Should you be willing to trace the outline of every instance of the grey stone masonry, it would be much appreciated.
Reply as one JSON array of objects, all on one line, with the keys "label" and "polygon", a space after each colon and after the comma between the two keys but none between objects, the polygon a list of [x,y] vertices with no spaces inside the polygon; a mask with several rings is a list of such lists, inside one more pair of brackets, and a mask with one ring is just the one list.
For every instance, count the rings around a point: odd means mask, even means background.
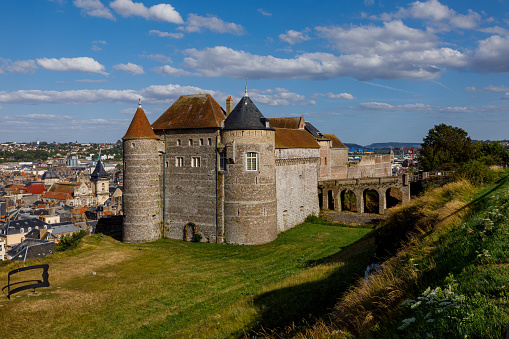
[{"label": "grey stone masonry", "polygon": [[[164,237],[184,240],[185,236],[186,225],[191,223],[195,225],[194,230],[202,236],[204,240],[212,242],[216,238],[217,200],[217,157],[216,140],[219,135],[218,129],[184,129],[166,130],[166,152],[162,170],[165,175],[166,182],[160,187],[165,197],[164,218]],[[164,135],[160,135],[161,139],[164,140]]]},{"label": "grey stone masonry", "polygon": [[[228,159],[228,164],[225,172],[224,187],[224,203],[225,239],[226,243],[247,244],[260,244],[272,241],[277,238],[277,216],[275,154],[274,150],[275,134],[274,130],[223,130],[221,134],[222,144],[231,145],[235,149],[230,153],[235,155],[234,159]],[[249,170],[248,163],[248,153],[256,154],[256,170]]]},{"label": "grey stone masonry", "polygon": [[157,149],[159,141],[156,139],[128,139],[123,142],[124,162],[124,189],[123,198],[124,210],[130,212],[125,215],[123,230],[123,241],[129,243],[134,243],[155,241],[161,237],[160,210],[160,195],[159,190],[160,162]]}]

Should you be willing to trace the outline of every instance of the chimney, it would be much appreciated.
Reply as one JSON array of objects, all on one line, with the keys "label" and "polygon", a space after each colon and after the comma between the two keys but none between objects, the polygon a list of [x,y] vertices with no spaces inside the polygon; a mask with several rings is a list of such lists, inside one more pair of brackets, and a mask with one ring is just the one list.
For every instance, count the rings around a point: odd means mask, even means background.
[{"label": "chimney", "polygon": [[229,115],[233,109],[233,101],[230,95],[226,100],[226,116],[228,117]]}]

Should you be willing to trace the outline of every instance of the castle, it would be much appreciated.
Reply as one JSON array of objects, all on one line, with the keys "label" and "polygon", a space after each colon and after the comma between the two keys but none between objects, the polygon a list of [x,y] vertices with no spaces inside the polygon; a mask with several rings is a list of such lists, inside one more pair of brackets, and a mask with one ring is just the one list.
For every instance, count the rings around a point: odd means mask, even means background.
[{"label": "castle", "polygon": [[249,97],[247,90],[234,109],[231,97],[226,101],[226,111],[208,94],[183,95],[151,125],[140,104],[123,139],[124,161],[124,208],[123,241],[131,243],[154,241],[162,237],[186,240],[199,240],[213,243],[260,244],[274,240],[278,234],[302,222],[309,215],[317,215],[320,209],[318,180],[364,176],[391,176],[390,159],[373,156],[363,164],[351,166],[348,162],[348,150],[335,135],[323,135],[302,117],[266,119]]}]

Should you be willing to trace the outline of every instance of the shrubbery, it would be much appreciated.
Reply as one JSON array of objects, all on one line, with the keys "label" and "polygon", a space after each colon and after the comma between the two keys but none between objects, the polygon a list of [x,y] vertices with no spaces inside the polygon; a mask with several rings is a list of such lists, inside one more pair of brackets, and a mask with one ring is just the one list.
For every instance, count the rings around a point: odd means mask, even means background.
[{"label": "shrubbery", "polygon": [[79,244],[84,236],[87,235],[87,232],[83,230],[79,230],[81,231],[76,232],[71,235],[67,236],[62,236],[59,241],[59,242],[56,246],[56,250],[59,251],[63,251],[71,249],[76,249]]}]

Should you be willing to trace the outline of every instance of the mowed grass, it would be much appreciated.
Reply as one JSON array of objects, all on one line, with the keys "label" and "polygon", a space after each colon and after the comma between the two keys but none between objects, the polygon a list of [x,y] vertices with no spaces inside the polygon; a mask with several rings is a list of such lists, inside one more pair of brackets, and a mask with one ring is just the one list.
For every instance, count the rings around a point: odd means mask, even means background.
[{"label": "mowed grass", "polygon": [[[362,275],[374,247],[372,239],[356,242],[370,232],[371,228],[305,223],[279,235],[277,241],[257,246],[223,245],[184,242],[166,239],[146,244],[125,244],[112,237],[97,235],[85,238],[82,247],[69,253],[61,253],[25,265],[45,263],[50,265],[50,288],[40,288],[34,297],[29,290],[14,295],[10,301],[3,295],[0,300],[0,338],[53,337],[161,337],[218,338],[237,337],[267,328],[285,327],[303,320],[313,322],[309,315],[318,316],[326,314],[348,286]],[[7,273],[21,264],[12,263],[0,268],[0,286],[7,285]]]}]

